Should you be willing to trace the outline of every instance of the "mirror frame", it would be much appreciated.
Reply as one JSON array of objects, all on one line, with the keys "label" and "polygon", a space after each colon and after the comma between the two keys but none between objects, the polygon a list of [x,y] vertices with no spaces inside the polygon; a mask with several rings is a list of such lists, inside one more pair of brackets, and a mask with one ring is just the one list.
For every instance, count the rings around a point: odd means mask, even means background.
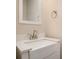
[{"label": "mirror frame", "polygon": [[[39,21],[31,21],[23,20],[23,0],[19,0],[19,23],[28,24],[35,24],[39,25],[43,22],[41,22],[41,17],[42,11],[41,13],[42,9],[41,11],[42,8],[40,9],[40,13],[39,17],[40,15],[39,19],[40,19]],[[41,7],[42,7],[42,3],[41,2]],[[41,1],[42,1],[43,0],[41,0]]]}]

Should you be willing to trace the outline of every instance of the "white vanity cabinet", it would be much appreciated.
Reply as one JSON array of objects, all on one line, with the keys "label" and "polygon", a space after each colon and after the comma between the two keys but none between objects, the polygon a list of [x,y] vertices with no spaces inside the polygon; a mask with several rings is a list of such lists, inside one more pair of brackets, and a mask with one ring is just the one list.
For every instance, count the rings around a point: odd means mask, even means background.
[{"label": "white vanity cabinet", "polygon": [[44,40],[46,39],[42,39],[38,40],[22,40],[18,42],[17,41],[17,46],[19,49],[21,53],[20,52],[21,56],[21,59],[60,59],[60,43],[56,42],[52,40],[46,40],[48,39]]},{"label": "white vanity cabinet", "polygon": [[[46,48],[39,49],[35,51],[30,50],[29,52],[23,52],[21,55],[21,59],[60,59],[60,48],[59,44],[56,44],[56,46],[50,48],[50,46],[48,47],[44,47]],[[44,49],[45,49],[45,50],[44,51]]]}]

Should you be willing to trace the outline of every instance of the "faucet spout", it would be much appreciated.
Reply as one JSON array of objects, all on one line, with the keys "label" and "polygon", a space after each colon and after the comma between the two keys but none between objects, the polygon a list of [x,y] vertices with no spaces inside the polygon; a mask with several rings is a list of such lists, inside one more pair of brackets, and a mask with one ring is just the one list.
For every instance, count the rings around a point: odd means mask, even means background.
[{"label": "faucet spout", "polygon": [[39,38],[38,37],[37,30],[33,30],[32,38],[35,39]]}]

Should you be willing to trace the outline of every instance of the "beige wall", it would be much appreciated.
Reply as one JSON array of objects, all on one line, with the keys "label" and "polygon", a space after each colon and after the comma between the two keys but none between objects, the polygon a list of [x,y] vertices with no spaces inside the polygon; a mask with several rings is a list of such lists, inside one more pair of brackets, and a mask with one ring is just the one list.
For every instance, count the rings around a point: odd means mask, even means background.
[{"label": "beige wall", "polygon": [[[45,17],[46,16],[45,20],[46,18],[46,25],[45,29],[46,27],[46,32],[47,36],[54,37],[58,37],[59,38],[60,37],[61,39],[61,23],[62,19],[61,14],[61,3],[62,5],[61,0],[46,0],[45,4],[46,10],[45,8],[46,13]],[[50,11],[54,9],[57,10],[57,18],[55,19],[51,19],[50,16]]]},{"label": "beige wall", "polygon": [[[18,9],[18,0],[16,0],[16,6],[17,4],[16,9],[16,34],[25,34],[26,32],[30,32],[34,29],[38,30],[38,32],[45,32],[47,36],[54,37],[59,37],[57,38],[61,37],[61,0],[42,0],[42,5],[43,3],[42,10],[42,24],[40,25],[34,25],[20,24],[19,22],[19,18],[18,14],[19,16]],[[51,19],[50,16],[50,10],[53,10],[51,9],[56,9],[58,11],[58,15],[56,19]]]}]

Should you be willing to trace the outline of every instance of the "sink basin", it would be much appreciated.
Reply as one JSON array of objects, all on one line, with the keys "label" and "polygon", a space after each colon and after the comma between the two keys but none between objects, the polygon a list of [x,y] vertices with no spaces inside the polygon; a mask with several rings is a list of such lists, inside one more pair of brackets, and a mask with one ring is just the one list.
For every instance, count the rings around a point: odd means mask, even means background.
[{"label": "sink basin", "polygon": [[44,47],[49,46],[56,43],[57,42],[55,42],[48,40],[43,39],[40,39],[36,40],[22,40],[17,42],[16,44],[17,46],[20,50],[21,51],[25,51],[28,50],[26,51],[30,50],[34,50],[39,49]]}]

